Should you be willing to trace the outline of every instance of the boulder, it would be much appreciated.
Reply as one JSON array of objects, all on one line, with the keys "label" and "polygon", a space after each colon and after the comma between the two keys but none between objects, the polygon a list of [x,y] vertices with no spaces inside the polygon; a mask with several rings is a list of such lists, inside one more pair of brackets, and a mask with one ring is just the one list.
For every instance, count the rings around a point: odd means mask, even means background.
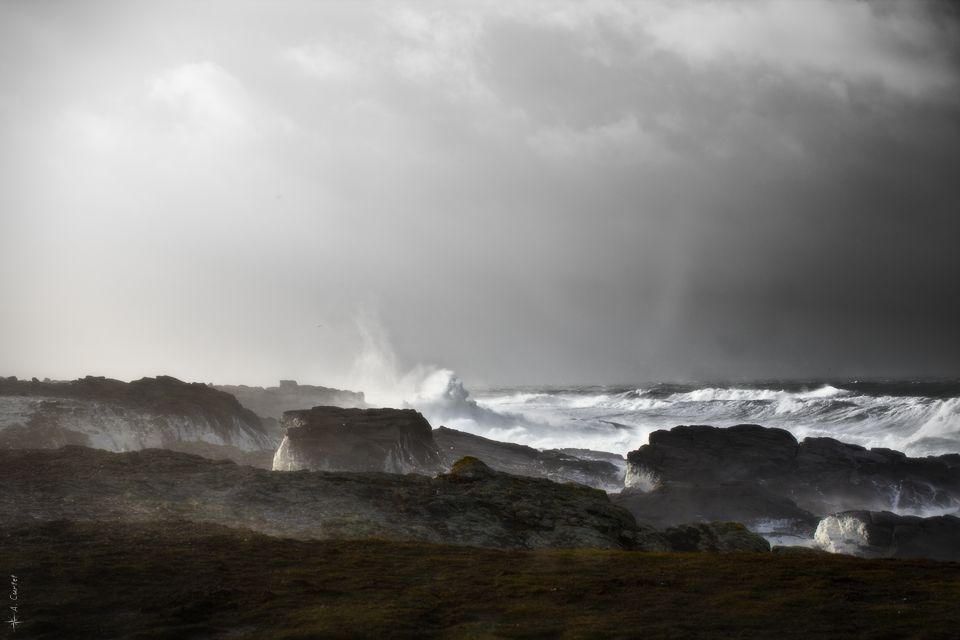
[{"label": "boulder", "polygon": [[822,519],[816,530],[815,543],[826,551],[869,557],[923,558],[939,560],[960,561],[960,518],[952,516],[919,517],[898,515],[890,512],[874,512],[861,510],[838,513]]},{"label": "boulder", "polygon": [[717,552],[721,553],[740,552],[756,552],[763,553],[770,552],[770,544],[762,537],[748,530],[744,525],[734,522],[712,522],[687,524],[669,528],[663,533],[674,552]]},{"label": "boulder", "polygon": [[442,463],[438,448],[433,439],[431,426],[421,414],[411,409],[357,409],[326,406],[285,412],[282,423],[286,433],[274,457],[273,469],[283,471],[308,470],[337,471],[376,471],[405,474],[410,473],[433,474],[441,470]]}]

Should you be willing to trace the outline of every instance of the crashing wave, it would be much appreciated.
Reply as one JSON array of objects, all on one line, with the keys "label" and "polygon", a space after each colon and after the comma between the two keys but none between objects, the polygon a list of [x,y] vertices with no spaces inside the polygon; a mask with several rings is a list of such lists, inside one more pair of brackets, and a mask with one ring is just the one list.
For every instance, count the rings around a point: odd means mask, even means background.
[{"label": "crashing wave", "polygon": [[519,411],[528,419],[566,425],[572,432],[583,431],[588,425],[615,424],[632,432],[633,438],[624,438],[624,433],[607,432],[608,443],[594,446],[624,453],[616,445],[625,440],[643,443],[651,431],[683,424],[710,424],[718,426],[753,423],[784,428],[798,437],[831,437],[868,447],[886,447],[917,455],[934,455],[960,451],[960,397],[946,395],[947,388],[942,385],[935,387],[931,396],[906,396],[905,391],[925,389],[922,385],[904,383],[868,386],[870,393],[860,391],[865,382],[847,385],[824,384],[782,388],[764,387],[738,387],[659,385],[647,388],[598,389],[526,390],[522,401],[509,392],[489,392],[478,395],[479,404],[502,412]]}]

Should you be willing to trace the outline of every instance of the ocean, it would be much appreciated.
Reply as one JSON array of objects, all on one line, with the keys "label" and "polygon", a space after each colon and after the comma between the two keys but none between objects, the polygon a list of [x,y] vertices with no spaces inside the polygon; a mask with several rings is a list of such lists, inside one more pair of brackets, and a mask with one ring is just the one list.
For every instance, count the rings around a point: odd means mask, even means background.
[{"label": "ocean", "polygon": [[624,454],[646,443],[650,432],[683,424],[704,424],[722,427],[746,423],[783,428],[801,439],[808,436],[829,437],[870,448],[882,446],[918,456],[960,453],[960,381],[817,381],[764,382],[729,384],[685,384],[663,383],[609,386],[528,386],[468,390],[450,370],[436,370],[424,380],[419,394],[405,404],[421,410],[434,426],[447,426],[497,440],[519,443],[539,448],[584,448]]}]

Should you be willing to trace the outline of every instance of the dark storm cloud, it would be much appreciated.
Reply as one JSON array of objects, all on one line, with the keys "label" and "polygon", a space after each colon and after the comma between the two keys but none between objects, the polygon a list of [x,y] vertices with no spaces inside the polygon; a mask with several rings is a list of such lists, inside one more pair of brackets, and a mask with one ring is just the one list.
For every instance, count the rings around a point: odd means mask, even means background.
[{"label": "dark storm cloud", "polygon": [[637,380],[688,377],[960,374],[957,198],[953,167],[960,166],[958,23],[943,3],[817,2],[524,3],[290,4],[282,11],[255,4],[88,5],[86,9],[8,3],[3,8],[4,61],[0,77],[2,250],[4,313],[0,354],[13,374],[77,375],[92,370],[124,377],[166,371],[192,378],[258,382],[291,375],[331,383],[343,382],[357,345],[351,318],[358,307],[377,306],[403,360],[452,366],[471,383]]}]

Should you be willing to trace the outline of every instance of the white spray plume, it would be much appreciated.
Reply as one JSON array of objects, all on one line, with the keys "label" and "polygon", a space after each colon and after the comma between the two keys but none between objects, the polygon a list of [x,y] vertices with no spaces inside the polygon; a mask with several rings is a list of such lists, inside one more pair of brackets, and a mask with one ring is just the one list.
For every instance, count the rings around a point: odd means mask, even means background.
[{"label": "white spray plume", "polygon": [[360,348],[349,377],[349,388],[362,390],[369,404],[379,407],[414,408],[424,414],[434,427],[444,425],[476,433],[490,429],[507,430],[522,428],[530,423],[521,416],[501,413],[478,405],[454,371],[432,365],[418,364],[405,372],[401,366],[388,334],[375,309],[365,306],[357,312],[355,322],[360,341]]}]

